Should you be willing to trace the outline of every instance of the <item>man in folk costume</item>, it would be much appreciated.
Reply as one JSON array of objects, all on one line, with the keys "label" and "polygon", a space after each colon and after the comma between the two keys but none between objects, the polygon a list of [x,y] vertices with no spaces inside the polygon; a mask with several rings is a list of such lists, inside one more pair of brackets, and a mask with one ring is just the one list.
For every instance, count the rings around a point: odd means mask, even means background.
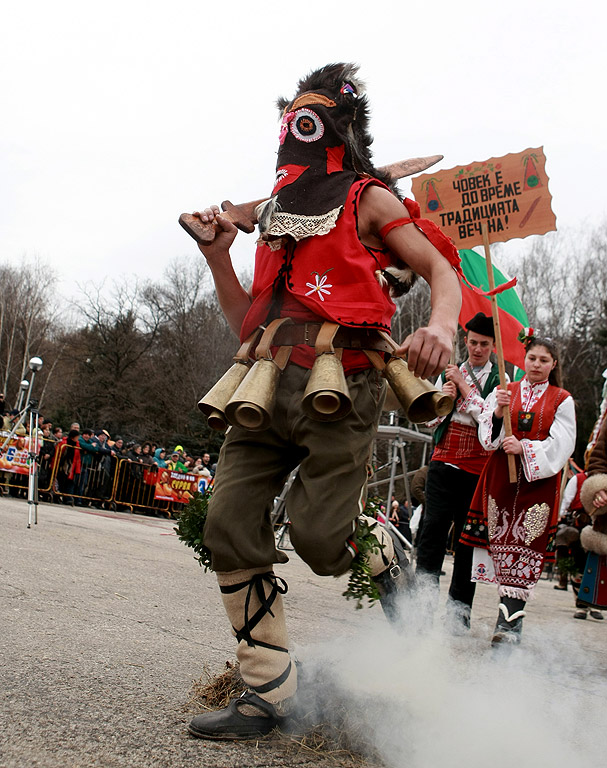
[{"label": "man in folk costume", "polygon": [[[592,617],[599,620],[603,618],[601,610],[607,609],[607,421],[604,419],[587,462],[586,473],[588,477],[582,486],[580,497],[584,508],[591,518],[592,524],[583,528],[580,537],[581,543],[588,554],[576,602],[580,614],[589,612]],[[586,618],[585,615],[576,616],[576,618]]]},{"label": "man in folk costume", "polygon": [[[296,665],[290,661],[282,596],[288,589],[283,579],[275,577],[273,563],[287,560],[276,548],[269,516],[273,500],[294,468],[300,466],[287,498],[291,543],[316,574],[338,576],[348,571],[362,546],[361,527],[374,542],[364,555],[388,617],[396,619],[393,597],[401,569],[392,539],[376,521],[363,515],[369,457],[385,394],[384,381],[362,350],[377,349],[378,330],[389,331],[394,308],[387,280],[395,281],[389,270],[414,271],[431,284],[432,312],[428,326],[417,330],[398,348],[418,377],[437,375],[448,361],[461,300],[456,271],[458,257],[453,245],[432,223],[419,218],[419,207],[411,200],[404,205],[371,163],[367,100],[355,66],[340,64],[325,66],[300,81],[294,99],[278,101],[282,116],[276,179],[270,200],[258,214],[260,232],[251,295],[242,288],[232,268],[229,251],[237,229],[213,207],[196,214],[204,222],[215,222],[218,232],[211,246],[200,246],[212,272],[220,303],[231,328],[244,340],[279,317],[293,320],[277,328],[272,350],[290,350],[289,362],[280,377],[273,416],[269,428],[254,432],[232,425],[221,450],[204,533],[228,617],[238,641],[237,656],[248,691],[222,711],[200,714],[190,723],[190,733],[201,738],[248,738],[269,732],[287,714],[296,690]],[[343,349],[342,359],[352,407],[339,421],[317,421],[302,412],[302,399],[315,359],[315,342],[325,323],[338,325],[335,346]]]},{"label": "man in folk costume", "polygon": [[[435,446],[429,466],[426,484],[426,500],[422,525],[417,537],[417,574],[420,584],[425,580],[437,588],[450,530],[453,524],[453,542],[458,542],[479,477],[489,456],[478,440],[478,420],[486,398],[499,382],[498,365],[489,359],[496,343],[492,317],[479,312],[466,323],[465,342],[468,354],[467,359],[460,365],[449,364],[441,378],[442,391],[451,397],[454,403],[452,412],[441,419],[434,433]],[[454,571],[449,593],[450,614],[468,627],[475,585],[470,581],[471,553],[468,547],[456,548]]]},{"label": "man in folk costume", "polygon": [[[492,452],[479,480],[461,538],[463,543],[475,548],[472,575],[473,580],[497,584],[500,602],[497,623],[491,640],[492,645],[520,643],[525,604],[532,596],[546,561],[554,559],[553,548],[558,514],[561,470],[574,449],[576,433],[575,408],[571,395],[560,386],[560,371],[558,354],[554,343],[548,338],[526,337],[525,376],[521,381],[509,384],[507,391],[497,387],[488,397],[479,421],[479,440],[485,449]],[[506,407],[510,412],[512,435],[505,436],[503,417]],[[509,482],[508,456],[515,457],[516,482]]]}]

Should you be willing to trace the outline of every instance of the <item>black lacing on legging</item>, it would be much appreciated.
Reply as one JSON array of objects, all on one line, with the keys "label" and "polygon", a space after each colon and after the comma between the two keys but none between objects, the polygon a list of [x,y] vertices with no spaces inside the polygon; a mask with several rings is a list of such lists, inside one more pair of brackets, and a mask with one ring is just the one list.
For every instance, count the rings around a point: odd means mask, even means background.
[{"label": "black lacing on legging", "polygon": [[[287,654],[289,649],[254,639],[251,633],[267,612],[274,618],[271,608],[279,594],[286,594],[288,590],[287,583],[271,571],[254,575],[250,580],[236,584],[220,586],[220,592],[227,594],[232,594],[248,586],[244,610],[244,627],[239,630],[233,627],[238,642],[245,641],[251,647],[259,646]],[[291,670],[291,661],[279,677],[262,686],[249,686],[259,693],[263,693],[278,687],[288,678]],[[251,618],[249,615],[250,603],[254,591],[260,603],[260,607]],[[265,595],[264,581],[271,585],[270,594]]]},{"label": "black lacing on legging", "polygon": [[[279,594],[286,594],[288,587],[285,581],[270,571],[255,575],[248,581],[232,585],[220,587],[221,593],[232,594],[248,586],[248,592],[245,600],[244,617],[244,625],[242,629],[233,628],[238,642],[246,641],[249,646],[253,647],[257,645],[271,649],[287,652],[287,649],[253,639],[251,632],[259,623],[263,617],[267,613],[274,617],[271,607]],[[260,603],[260,607],[252,617],[249,616],[250,603],[253,592],[255,592]],[[264,586],[264,582],[270,583],[271,587],[270,593],[266,596]]]}]

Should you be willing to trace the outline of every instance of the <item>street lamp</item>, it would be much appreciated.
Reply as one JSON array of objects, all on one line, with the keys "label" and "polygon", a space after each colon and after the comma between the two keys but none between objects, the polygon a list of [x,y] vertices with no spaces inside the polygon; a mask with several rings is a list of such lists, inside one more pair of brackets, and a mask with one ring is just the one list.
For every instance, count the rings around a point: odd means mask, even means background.
[{"label": "street lamp", "polygon": [[29,382],[27,379],[23,379],[20,383],[19,387],[19,391],[18,402],[16,406],[17,410],[21,411],[26,390],[29,388]]},{"label": "street lamp", "polygon": [[27,400],[25,405],[28,406],[30,403],[30,399],[32,391],[35,375],[39,371],[40,371],[43,365],[43,362],[41,358],[37,356],[33,356],[29,361],[28,366],[32,372],[31,377],[28,388],[28,395]]},{"label": "street lamp", "polygon": [[37,402],[31,399],[32,389],[36,372],[40,371],[43,365],[42,358],[35,356],[29,360],[28,366],[32,372],[28,390],[28,397],[26,405],[29,415],[29,457],[28,480],[28,528],[30,528],[32,523],[37,524],[38,488],[38,474],[37,469],[38,447],[38,417]]},{"label": "street lamp", "polygon": [[[29,415],[28,466],[28,529],[32,523],[37,523],[38,489],[38,470],[37,462],[39,445],[38,440],[38,402],[31,399],[32,389],[36,372],[40,371],[43,365],[43,360],[36,356],[30,359],[28,365],[32,372],[30,381],[22,380],[20,384],[19,405],[20,414],[17,422],[13,425],[10,433],[0,448],[1,454],[20,426],[24,424],[26,415]],[[25,406],[21,409],[22,401],[27,390]]]}]

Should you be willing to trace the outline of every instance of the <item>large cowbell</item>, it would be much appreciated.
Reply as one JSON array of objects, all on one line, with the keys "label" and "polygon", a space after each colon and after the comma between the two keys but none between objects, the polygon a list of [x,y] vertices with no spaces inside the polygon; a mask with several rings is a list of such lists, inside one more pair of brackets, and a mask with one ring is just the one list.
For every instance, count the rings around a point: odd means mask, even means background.
[{"label": "large cowbell", "polygon": [[[403,409],[407,418],[414,423],[423,423],[438,417],[446,416],[453,409],[453,401],[449,396],[438,390],[427,380],[416,377],[410,370],[407,363],[401,357],[391,356],[387,362],[376,352],[371,351],[366,354],[377,369],[381,370],[390,387]],[[399,346],[390,335],[383,332],[378,333],[395,352]]]},{"label": "large cowbell", "polygon": [[341,360],[341,349],[335,350],[332,342],[339,327],[337,324],[324,322],[318,334],[315,346],[316,357],[304,395],[302,403],[302,409],[309,418],[322,421],[335,421],[341,419],[351,411],[352,405]]},{"label": "large cowbell", "polygon": [[229,423],[251,431],[259,431],[269,428],[277,394],[279,379],[288,361],[292,347],[281,346],[273,359],[270,349],[276,331],[283,324],[292,322],[291,318],[280,318],[271,322],[263,334],[256,350],[256,361],[239,386],[225,407],[225,413]]},{"label": "large cowbell", "polygon": [[453,400],[447,395],[437,390],[428,380],[415,377],[404,360],[393,356],[385,365],[384,375],[403,408],[408,419],[413,423],[424,423],[438,417],[446,416],[453,409]]},{"label": "large cowbell", "polygon": [[218,431],[224,431],[228,425],[228,420],[225,413],[226,406],[248,373],[251,367],[250,356],[251,350],[260,333],[259,328],[245,340],[234,359],[234,364],[199,402],[198,407],[206,415],[209,427]]}]

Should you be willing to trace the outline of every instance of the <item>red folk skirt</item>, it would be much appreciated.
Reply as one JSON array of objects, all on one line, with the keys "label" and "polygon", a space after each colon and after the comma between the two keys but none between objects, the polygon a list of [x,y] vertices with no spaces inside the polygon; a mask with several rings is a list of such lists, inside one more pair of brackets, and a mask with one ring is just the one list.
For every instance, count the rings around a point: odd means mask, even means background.
[{"label": "red folk skirt", "polygon": [[492,558],[499,587],[499,594],[525,600],[529,599],[540,576],[545,562],[554,560],[554,541],[558,516],[560,481],[560,473],[551,477],[530,482],[526,480],[519,455],[515,456],[517,479],[515,483],[508,482],[507,455],[500,448],[492,454],[479,480],[464,527],[460,541],[468,545],[488,549]]}]

